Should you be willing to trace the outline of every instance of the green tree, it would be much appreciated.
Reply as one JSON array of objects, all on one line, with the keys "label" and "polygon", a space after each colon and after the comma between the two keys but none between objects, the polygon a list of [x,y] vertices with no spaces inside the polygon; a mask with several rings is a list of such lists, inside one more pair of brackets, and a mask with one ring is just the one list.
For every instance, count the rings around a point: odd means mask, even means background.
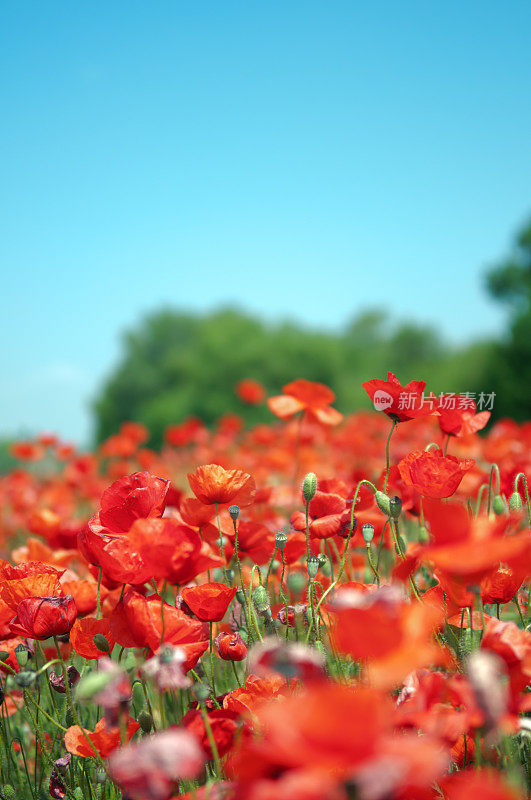
[{"label": "green tree", "polygon": [[486,277],[487,287],[492,296],[508,306],[509,312],[509,329],[502,341],[494,348],[491,360],[487,366],[487,377],[489,384],[496,393],[496,416],[510,416],[519,421],[531,419],[531,221],[519,232],[513,253],[490,270]]},{"label": "green tree", "polygon": [[236,398],[234,387],[241,378],[252,377],[260,380],[270,395],[281,392],[282,385],[298,377],[329,384],[337,394],[337,407],[346,413],[371,406],[361,384],[364,380],[377,376],[385,377],[388,369],[395,371],[404,382],[414,378],[423,378],[434,391],[473,391],[482,387],[471,386],[472,364],[478,357],[468,349],[456,351],[447,347],[433,329],[423,325],[391,323],[384,311],[376,310],[363,312],[338,333],[311,330],[294,323],[269,324],[234,309],[226,309],[200,316],[167,309],[150,315],[124,337],[124,350],[121,362],[103,387],[95,403],[98,441],[117,431],[121,422],[128,420],[144,422],[152,433],[152,445],[160,445],[166,425],[182,421],[187,415],[197,415],[210,425],[224,413],[234,411],[240,413],[249,425],[272,419],[266,406],[247,406]]}]

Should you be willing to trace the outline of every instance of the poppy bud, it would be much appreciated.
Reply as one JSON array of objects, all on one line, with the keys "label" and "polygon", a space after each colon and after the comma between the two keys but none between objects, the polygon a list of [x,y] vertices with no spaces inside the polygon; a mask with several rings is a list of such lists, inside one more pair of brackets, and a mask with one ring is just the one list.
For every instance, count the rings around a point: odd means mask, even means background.
[{"label": "poppy bud", "polygon": [[275,535],[275,544],[276,548],[277,548],[283,552],[285,547],[287,543],[287,535],[283,530],[278,530]]},{"label": "poppy bud", "polygon": [[22,688],[26,688],[32,685],[35,681],[36,677],[36,673],[31,671],[21,671],[15,676],[15,680],[18,686]]},{"label": "poppy bud", "polygon": [[390,498],[383,492],[378,490],[375,494],[375,499],[378,507],[386,516],[390,516]]},{"label": "poppy bud", "polygon": [[231,505],[228,509],[229,515],[230,515],[232,520],[235,521],[239,518],[240,510],[239,506],[235,505]]},{"label": "poppy bud", "polygon": [[399,518],[402,508],[402,501],[400,497],[394,495],[389,501],[390,516],[395,519]]},{"label": "poppy bud", "polygon": [[238,587],[235,597],[239,604],[243,606],[246,602],[245,595],[243,589],[240,587]]},{"label": "poppy bud", "polygon": [[374,526],[370,523],[365,523],[362,527],[362,535],[365,543],[368,547],[370,545],[373,539],[374,535]]},{"label": "poppy bud", "polygon": [[241,637],[238,633],[234,633],[222,632],[216,637],[215,642],[218,654],[223,660],[232,661],[240,661],[246,658],[247,652],[247,648]]},{"label": "poppy bud", "polygon": [[93,641],[95,646],[101,651],[109,654],[110,652],[109,644],[106,638],[101,634],[98,633],[93,636]]},{"label": "poppy bud", "polygon": [[419,529],[418,532],[418,539],[419,543],[424,544],[428,543],[429,541],[429,533],[426,527],[422,525]]},{"label": "poppy bud", "polygon": [[75,800],[84,800],[84,795],[83,791],[80,787],[76,787],[73,792],[73,797],[74,795]]},{"label": "poppy bud", "polygon": [[511,494],[509,501],[509,511],[518,511],[522,509],[522,500],[520,495],[518,491],[516,491]]},{"label": "poppy bud", "polygon": [[137,720],[143,732],[147,734],[150,732],[153,726],[153,719],[151,715],[148,710],[144,708],[139,714]]},{"label": "poppy bud", "polygon": [[504,514],[506,509],[505,502],[502,496],[498,494],[493,498],[493,502],[492,507],[494,512],[498,517]]},{"label": "poppy bud", "polygon": [[317,574],[319,567],[319,560],[315,555],[311,555],[307,560],[306,565],[307,563],[307,570],[310,580],[313,580]]},{"label": "poppy bud", "polygon": [[301,572],[294,572],[288,575],[287,581],[288,587],[295,593],[300,593],[304,588],[307,582]]},{"label": "poppy bud", "polygon": [[262,586],[258,586],[253,592],[252,596],[253,602],[256,608],[259,613],[264,613],[269,609],[270,605],[269,600],[266,589]]},{"label": "poppy bud", "polygon": [[23,644],[19,644],[15,649],[15,656],[20,667],[22,668],[26,665],[29,658],[29,652],[27,648]]},{"label": "poppy bud", "polygon": [[71,754],[67,753],[64,757],[59,758],[54,761],[54,766],[58,773],[62,774],[66,774],[67,768],[69,763],[71,759]]},{"label": "poppy bud", "polygon": [[2,786],[2,791],[5,798],[5,800],[15,800],[16,794],[15,796],[15,791],[12,785],[8,784],[4,784],[3,788]]},{"label": "poppy bud", "polygon": [[145,696],[144,692],[143,685],[140,681],[135,681],[132,686],[132,691],[133,703],[136,708],[142,708],[144,704],[145,700]]},{"label": "poppy bud", "polygon": [[0,662],[5,662],[6,660],[9,656],[9,652],[8,652],[4,650],[0,650]]},{"label": "poppy bud", "polygon": [[317,478],[315,473],[309,472],[305,477],[303,482],[302,491],[304,499],[307,504],[312,500],[315,495],[317,488]]}]

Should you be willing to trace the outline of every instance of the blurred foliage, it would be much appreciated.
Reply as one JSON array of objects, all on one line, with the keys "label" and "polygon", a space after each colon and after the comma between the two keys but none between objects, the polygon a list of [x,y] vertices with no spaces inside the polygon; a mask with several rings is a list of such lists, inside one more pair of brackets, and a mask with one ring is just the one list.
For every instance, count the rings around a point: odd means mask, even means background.
[{"label": "blurred foliage", "polygon": [[502,341],[495,346],[492,360],[487,366],[486,379],[496,392],[496,410],[498,415],[510,416],[519,421],[531,419],[531,220],[518,235],[514,251],[508,258],[491,268],[486,277],[487,287],[491,295],[507,305],[510,315],[508,332]]},{"label": "blurred foliage", "polygon": [[326,383],[337,393],[336,407],[346,413],[371,406],[361,384],[366,379],[385,376],[390,367],[404,383],[414,378],[425,379],[432,391],[479,391],[488,389],[483,380],[486,364],[491,356],[492,344],[482,343],[463,348],[450,348],[431,327],[412,323],[391,323],[384,312],[374,309],[358,316],[340,333],[314,331],[294,323],[269,324],[234,309],[223,309],[202,317],[167,308],[150,315],[125,336],[123,358],[104,386],[94,405],[97,423],[97,440],[116,432],[121,422],[128,420],[143,422],[152,433],[152,446],[161,444],[164,429],[168,424],[182,421],[187,415],[197,415],[209,425],[226,412],[237,412],[250,424],[273,419],[266,405],[248,406],[235,395],[235,385],[240,379],[252,377],[263,383],[269,395],[280,393],[284,384],[299,377]]}]

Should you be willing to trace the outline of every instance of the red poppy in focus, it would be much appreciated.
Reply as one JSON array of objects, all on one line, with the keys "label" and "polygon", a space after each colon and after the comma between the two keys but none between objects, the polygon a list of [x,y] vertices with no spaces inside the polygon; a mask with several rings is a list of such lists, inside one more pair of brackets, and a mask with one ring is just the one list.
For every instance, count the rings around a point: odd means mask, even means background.
[{"label": "red poppy in focus", "polygon": [[491,415],[489,411],[483,411],[476,414],[476,405],[473,399],[462,395],[442,395],[438,397],[437,408],[439,413],[438,422],[440,428],[442,432],[453,436],[460,437],[475,433],[485,427]]},{"label": "red poppy in focus", "polygon": [[[351,515],[351,509],[347,506],[346,495],[346,487],[336,480],[324,480],[319,482],[317,490],[309,504],[308,511],[310,520],[309,529],[311,537],[317,539],[325,539],[342,533],[347,534],[350,527]],[[305,531],[306,527],[305,512],[297,511],[291,517],[290,522],[294,529],[300,531]],[[354,518],[354,532],[356,529],[356,519]]]},{"label": "red poppy in focus", "polygon": [[444,456],[443,451],[435,447],[425,451],[414,451],[410,453],[399,462],[398,468],[405,483],[413,488],[422,495],[434,499],[440,499],[447,498],[454,494],[466,472],[472,468],[476,462],[472,459],[461,460],[453,456]]},{"label": "red poppy in focus", "polygon": [[22,636],[39,640],[44,640],[52,636],[58,636],[69,632],[75,621],[78,613],[74,599],[70,594],[63,597],[36,597],[24,599],[17,605],[16,616],[10,624],[10,628],[13,633]]},{"label": "red poppy in focus", "polygon": [[273,414],[282,419],[288,419],[298,412],[303,412],[311,419],[327,426],[336,426],[343,420],[343,415],[331,406],[336,397],[333,391],[327,385],[317,382],[313,382],[303,379],[298,379],[282,387],[283,394],[269,398],[267,403]]},{"label": "red poppy in focus", "polygon": [[89,523],[90,529],[96,533],[120,534],[128,532],[135,520],[139,518],[162,517],[166,504],[166,496],[170,486],[170,482],[150,474],[140,472],[121,478],[116,481],[103,492],[100,503],[100,511],[93,516]]},{"label": "red poppy in focus", "polygon": [[382,411],[393,420],[401,422],[411,420],[418,417],[436,413],[433,401],[434,398],[424,398],[424,390],[427,384],[423,381],[412,381],[403,387],[397,378],[392,372],[388,372],[387,380],[372,379],[363,383],[363,387],[372,401],[376,409]]},{"label": "red poppy in focus", "polygon": [[244,402],[253,405],[262,403],[265,398],[266,393],[262,384],[258,381],[254,379],[243,379],[236,384],[236,395]]},{"label": "red poppy in focus", "polygon": [[232,661],[241,661],[245,659],[247,654],[247,647],[239,633],[233,632],[222,632],[217,635],[215,642],[216,648],[219,655],[223,660]]},{"label": "red poppy in focus", "polygon": [[254,501],[256,489],[254,478],[243,470],[235,469],[226,470],[218,464],[210,464],[197,467],[194,473],[189,473],[188,478],[190,486],[196,497],[205,505],[217,504],[221,505],[229,503],[237,505],[241,508],[251,505]]},{"label": "red poppy in focus", "polygon": [[211,622],[222,620],[229,606],[236,594],[237,588],[232,588],[222,583],[211,582],[195,587],[184,588],[181,593],[183,599],[192,612],[202,621]]},{"label": "red poppy in focus", "polygon": [[5,562],[0,569],[0,596],[4,603],[14,611],[22,600],[29,598],[59,596],[63,595],[63,590],[59,580],[65,571],[39,561],[30,561],[14,566]]},{"label": "red poppy in focus", "polygon": [[[67,751],[80,757],[93,757],[97,752],[101,758],[106,758],[114,750],[120,747],[122,740],[129,741],[138,729],[140,725],[134,720],[129,718],[126,729],[125,736],[119,727],[108,727],[104,717],[96,723],[94,732],[84,729],[86,737],[79,725],[70,726],[65,733],[64,740]],[[93,746],[92,748],[86,738],[87,736]]]},{"label": "red poppy in focus", "polygon": [[113,649],[115,642],[110,629],[108,618],[98,619],[94,617],[86,617],[82,619],[77,619],[72,628],[70,634],[70,643],[74,651],[79,655],[86,659],[96,659],[105,657],[108,653],[99,649],[94,642],[94,636],[98,634],[105,638],[109,646],[109,653]]},{"label": "red poppy in focus", "polygon": [[147,598],[132,589],[127,589],[109,617],[110,628],[116,642],[124,647],[147,647],[153,652],[157,651],[162,643],[178,645],[186,652],[187,660],[183,667],[185,672],[194,667],[208,646],[207,634],[202,623],[192,619],[177,608],[167,603],[161,601],[160,597],[153,595]]}]

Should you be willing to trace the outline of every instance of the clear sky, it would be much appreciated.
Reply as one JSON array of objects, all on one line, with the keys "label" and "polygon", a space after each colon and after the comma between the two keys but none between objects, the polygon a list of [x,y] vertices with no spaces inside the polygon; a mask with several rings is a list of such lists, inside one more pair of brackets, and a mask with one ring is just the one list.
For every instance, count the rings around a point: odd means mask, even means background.
[{"label": "clear sky", "polygon": [[366,306],[388,307],[396,317],[430,321],[449,338],[459,341],[501,330],[504,313],[488,299],[481,284],[485,266],[506,252],[516,231],[531,210],[530,5],[529,1],[361,2],[354,0],[114,0],[82,2],[4,2],[0,9],[1,309],[0,434],[47,428],[83,441],[90,430],[87,403],[120,354],[120,333],[145,312],[166,303],[198,311],[233,302],[272,319],[293,315],[311,325],[335,328]]}]

